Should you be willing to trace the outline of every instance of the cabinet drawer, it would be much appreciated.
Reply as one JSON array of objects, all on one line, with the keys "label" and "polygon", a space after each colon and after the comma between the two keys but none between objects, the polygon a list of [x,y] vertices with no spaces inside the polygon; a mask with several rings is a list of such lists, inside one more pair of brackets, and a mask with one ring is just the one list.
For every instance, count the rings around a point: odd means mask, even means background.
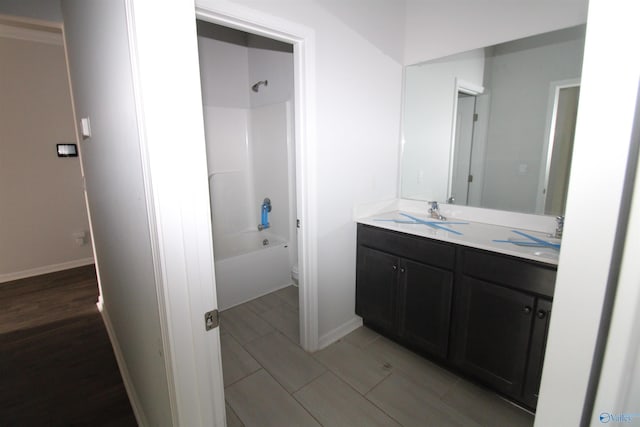
[{"label": "cabinet drawer", "polygon": [[455,247],[446,243],[442,243],[423,237],[416,237],[401,233],[362,224],[358,224],[358,244],[410,259],[450,270],[454,268],[455,258]]},{"label": "cabinet drawer", "polygon": [[462,268],[463,274],[521,290],[552,298],[554,291],[556,275],[556,268],[531,261],[527,261],[483,251],[470,249],[462,249]]}]

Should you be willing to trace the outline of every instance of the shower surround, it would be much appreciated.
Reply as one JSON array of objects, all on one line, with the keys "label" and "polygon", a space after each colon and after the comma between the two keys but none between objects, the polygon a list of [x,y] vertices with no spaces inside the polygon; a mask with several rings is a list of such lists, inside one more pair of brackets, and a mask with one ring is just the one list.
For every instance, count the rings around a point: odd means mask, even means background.
[{"label": "shower surround", "polygon": [[[293,94],[293,53],[291,45],[203,22],[198,20],[198,38],[212,218],[216,280],[219,308],[225,309],[291,284],[291,271],[297,260],[295,169],[292,104]],[[265,200],[269,198],[271,209],[267,214],[268,228],[263,226],[262,207]]]},{"label": "shower surround", "polygon": [[[291,271],[294,245],[290,246],[292,217],[291,212],[295,205],[290,196],[289,159],[294,156],[290,149],[290,103],[281,103],[250,109],[205,107],[205,127],[209,172],[210,197],[212,212],[214,250],[219,307],[225,309],[291,284]],[[269,214],[269,230],[258,231],[261,220],[261,206],[267,196],[271,201],[272,210]]]}]

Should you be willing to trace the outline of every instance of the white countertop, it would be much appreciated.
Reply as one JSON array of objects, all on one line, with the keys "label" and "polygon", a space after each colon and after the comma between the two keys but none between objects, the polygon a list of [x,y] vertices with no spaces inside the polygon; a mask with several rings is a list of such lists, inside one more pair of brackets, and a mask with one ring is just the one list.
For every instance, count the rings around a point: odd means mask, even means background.
[{"label": "white countertop", "polygon": [[[357,219],[358,223],[365,224],[381,228],[434,239],[528,259],[554,265],[558,264],[559,251],[549,247],[538,247],[520,246],[510,243],[493,242],[496,240],[516,240],[520,241],[527,240],[512,231],[522,231],[532,236],[551,242],[558,242],[545,233],[500,226],[450,218],[445,221],[438,221],[422,213],[416,213],[395,210]],[[425,221],[432,221],[463,234],[459,235],[445,230],[435,228],[419,223],[415,224],[397,223],[389,220],[412,220],[400,214],[405,213]],[[463,222],[467,224],[445,224],[448,222]]]}]

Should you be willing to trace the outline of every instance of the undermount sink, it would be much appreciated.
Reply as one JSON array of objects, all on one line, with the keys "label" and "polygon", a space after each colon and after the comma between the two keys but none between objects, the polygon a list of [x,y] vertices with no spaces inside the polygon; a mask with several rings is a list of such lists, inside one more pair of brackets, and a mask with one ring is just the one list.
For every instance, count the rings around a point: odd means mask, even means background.
[{"label": "undermount sink", "polygon": [[535,251],[534,250],[533,255],[545,258],[554,259],[558,258],[558,252],[553,250],[541,250],[539,251]]},{"label": "undermount sink", "polygon": [[[535,248],[547,248],[556,252],[560,250],[561,240],[551,237],[539,237],[517,230],[511,230],[511,232],[517,234],[520,238],[513,238],[511,237],[505,240],[494,240],[494,242],[505,243],[510,243],[519,246],[523,246]],[[546,251],[537,251],[543,253]]]}]

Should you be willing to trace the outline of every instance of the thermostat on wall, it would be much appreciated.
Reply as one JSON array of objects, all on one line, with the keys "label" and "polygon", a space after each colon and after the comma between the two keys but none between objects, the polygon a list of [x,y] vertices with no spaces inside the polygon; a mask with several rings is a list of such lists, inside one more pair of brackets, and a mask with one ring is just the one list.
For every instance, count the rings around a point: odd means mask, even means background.
[{"label": "thermostat on wall", "polygon": [[76,157],[78,156],[77,145],[75,144],[57,144],[57,153],[58,157]]}]

